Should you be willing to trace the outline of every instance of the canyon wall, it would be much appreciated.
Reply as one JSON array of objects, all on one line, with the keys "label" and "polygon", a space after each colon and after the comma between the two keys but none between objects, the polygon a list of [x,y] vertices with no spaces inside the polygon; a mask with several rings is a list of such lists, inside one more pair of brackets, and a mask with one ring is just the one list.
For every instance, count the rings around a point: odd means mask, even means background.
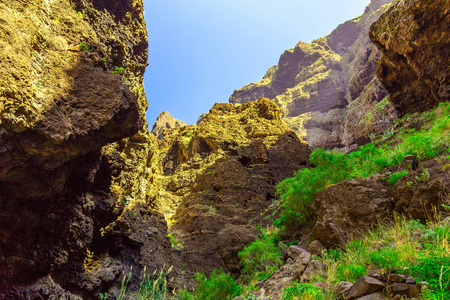
[{"label": "canyon wall", "polygon": [[37,1],[0,1],[0,189],[0,299],[19,299],[30,296],[41,299],[70,297],[71,293],[86,297],[96,294],[107,287],[112,291],[119,288],[123,273],[133,272],[133,278],[139,278],[145,265],[152,270],[170,264],[171,255],[166,223],[156,197],[152,179],[159,169],[151,158],[155,153],[156,139],[149,135],[144,115],[147,103],[143,90],[142,80],[147,61],[148,44],[142,2],[134,0],[108,1],[70,0]]},{"label": "canyon wall", "polygon": [[389,93],[389,99],[401,117],[408,113],[421,112],[432,108],[440,102],[449,100],[450,90],[450,66],[448,62],[450,55],[450,19],[449,14],[450,1],[446,0],[431,1],[421,0],[405,0],[397,3],[384,14],[370,27],[370,37],[375,44],[383,53],[377,69],[377,74],[382,84]]},{"label": "canyon wall", "polygon": [[389,128],[396,117],[396,112],[388,101],[383,101],[387,94],[375,74],[376,65],[381,53],[370,40],[368,34],[370,25],[391,5],[391,0],[372,0],[362,15],[340,25],[326,37],[315,40],[311,43],[300,42],[293,48],[284,52],[281,56],[278,64],[270,69],[260,82],[250,84],[235,91],[230,98],[230,103],[243,103],[255,100],[262,96],[273,100],[282,108],[285,122],[313,147],[320,147],[331,149],[336,148],[348,151],[373,139]]}]

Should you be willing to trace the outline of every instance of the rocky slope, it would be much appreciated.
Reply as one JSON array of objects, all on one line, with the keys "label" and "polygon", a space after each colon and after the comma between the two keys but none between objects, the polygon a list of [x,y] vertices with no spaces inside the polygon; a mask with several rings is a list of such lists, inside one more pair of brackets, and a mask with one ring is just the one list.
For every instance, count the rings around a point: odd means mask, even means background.
[{"label": "rocky slope", "polygon": [[234,92],[230,98],[230,103],[243,103],[256,100],[260,95],[274,100],[283,110],[286,123],[292,128],[313,147],[353,149],[357,145],[362,145],[391,126],[397,114],[388,101],[382,101],[387,94],[375,75],[375,68],[381,53],[371,42],[368,35],[370,25],[392,4],[390,0],[373,0],[361,16],[341,24],[332,33],[309,44],[300,42],[292,49],[286,51],[281,55],[278,65],[271,68],[260,82],[250,84]]},{"label": "rocky slope", "polygon": [[405,0],[398,3],[381,16],[379,20],[370,27],[370,36],[375,44],[383,53],[377,70],[377,74],[385,88],[389,93],[389,99],[401,117],[408,113],[421,112],[436,106],[439,102],[450,99],[450,81],[449,77],[450,69],[448,61],[450,54],[450,36],[449,29],[450,25],[449,8],[450,2],[446,0],[432,1]]},{"label": "rocky slope", "polygon": [[285,125],[281,118],[281,109],[272,101],[262,98],[256,101],[242,105],[224,104],[216,104],[198,125],[190,125],[169,130],[160,144],[160,159],[164,175],[159,180],[162,188],[161,197],[166,217],[171,225],[170,230],[183,249],[175,252],[178,263],[177,267],[183,275],[181,279],[185,284],[191,284],[194,272],[200,270],[209,274],[213,268],[221,268],[235,274],[239,274],[239,267],[237,253],[248,243],[256,239],[259,231],[254,226],[268,224],[270,215],[274,197],[275,185],[284,178],[292,176],[294,172],[307,164],[310,152],[308,145],[299,139],[296,134]]},{"label": "rocky slope", "polygon": [[182,121],[176,119],[171,116],[169,112],[165,111],[163,111],[158,115],[157,119],[152,128],[151,132],[157,139],[162,140],[164,136],[164,130],[168,129],[182,126],[186,125],[186,123]]},{"label": "rocky slope", "polygon": [[30,296],[34,299],[69,296],[69,292],[88,297],[98,292],[107,285],[112,289],[120,286],[121,274],[133,268],[134,275],[139,274],[144,266],[161,268],[167,261],[163,257],[170,257],[170,246],[162,213],[157,210],[150,181],[155,169],[150,160],[154,152],[156,141],[149,134],[143,116],[147,106],[142,84],[143,73],[147,62],[147,36],[143,15],[142,1],[114,1],[61,0],[57,1],[0,1],[0,79],[0,273],[0,298],[13,299]]}]

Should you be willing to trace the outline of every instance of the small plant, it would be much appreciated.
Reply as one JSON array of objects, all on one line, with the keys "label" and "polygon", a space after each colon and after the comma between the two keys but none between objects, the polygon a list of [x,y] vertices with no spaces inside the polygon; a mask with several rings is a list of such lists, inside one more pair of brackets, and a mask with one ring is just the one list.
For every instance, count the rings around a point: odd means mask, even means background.
[{"label": "small plant", "polygon": [[400,178],[408,174],[409,174],[409,172],[405,170],[402,171],[393,173],[389,176],[388,183],[392,186],[396,184]]},{"label": "small plant", "polygon": [[78,11],[77,14],[79,17],[83,19],[83,15],[82,12]]},{"label": "small plant", "polygon": [[88,47],[86,43],[80,43],[80,50],[83,51],[88,51]]},{"label": "small plant", "polygon": [[184,242],[181,242],[176,239],[172,234],[173,233],[169,233],[168,236],[172,245],[172,248],[179,250],[182,250],[184,247]]},{"label": "small plant", "polygon": [[416,176],[416,178],[419,182],[429,180],[430,178],[430,174],[428,169],[426,168],[424,168],[422,172],[420,177],[418,176]]},{"label": "small plant", "polygon": [[246,246],[238,255],[240,259],[240,263],[242,267],[241,272],[241,277],[244,282],[257,282],[269,278],[273,273],[277,271],[282,264],[281,255],[278,247],[279,237],[273,232],[269,233],[272,235],[276,235],[272,238],[262,232],[259,239]]},{"label": "small plant", "polygon": [[125,70],[125,68],[121,67],[117,67],[111,72],[114,74],[124,74]]},{"label": "small plant", "polygon": [[224,300],[231,299],[239,295],[240,291],[240,287],[229,274],[224,273],[223,270],[214,269],[211,276],[207,277],[202,273],[197,272],[194,277],[195,282],[196,281],[197,285],[196,289],[191,292],[184,290],[179,291],[175,299],[184,300],[195,300],[199,299],[206,300]]}]

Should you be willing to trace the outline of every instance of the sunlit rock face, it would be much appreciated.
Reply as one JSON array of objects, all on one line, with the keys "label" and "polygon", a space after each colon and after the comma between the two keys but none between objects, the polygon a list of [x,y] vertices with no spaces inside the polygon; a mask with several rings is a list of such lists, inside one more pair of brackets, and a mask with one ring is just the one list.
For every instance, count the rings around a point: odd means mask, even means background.
[{"label": "sunlit rock face", "polygon": [[260,82],[250,84],[235,91],[230,98],[230,103],[243,103],[255,100],[263,96],[275,101],[283,110],[283,115],[286,123],[314,148],[318,147],[342,149],[348,151],[371,140],[389,128],[396,117],[396,112],[388,101],[381,101],[388,95],[376,77],[375,70],[381,53],[371,41],[368,34],[370,25],[377,20],[380,15],[390,7],[391,0],[371,1],[362,15],[340,25],[326,37],[318,39],[309,44],[300,42],[293,48],[284,52],[281,56],[278,65],[271,68]]},{"label": "sunlit rock face", "polygon": [[142,1],[126,1],[64,0],[44,1],[0,1],[0,253],[0,296],[15,299],[32,295],[37,299],[52,297],[59,298],[74,294],[90,298],[106,286],[113,290],[120,287],[122,272],[128,272],[133,266],[133,275],[139,275],[145,265],[152,271],[170,262],[171,257],[166,225],[162,212],[155,203],[155,192],[151,182],[157,171],[156,161],[150,159],[155,151],[156,139],[149,135],[144,115],[147,105],[142,83],[144,70],[147,64],[147,36],[143,14]]},{"label": "sunlit rock face", "polygon": [[174,118],[169,112],[165,111],[163,111],[158,115],[157,119],[152,128],[151,132],[157,139],[162,140],[164,136],[164,130],[168,129],[182,126],[186,125],[186,123],[177,119]]},{"label": "sunlit rock face", "polygon": [[449,78],[450,68],[448,61],[449,57],[450,39],[449,31],[450,19],[448,15],[449,1],[443,0],[430,1],[408,0],[400,1],[393,6],[370,27],[370,37],[383,54],[377,69],[377,73],[384,87],[389,93],[389,99],[401,117],[408,113],[421,112],[432,108],[440,102],[449,100],[450,92],[450,82]]},{"label": "sunlit rock face", "polygon": [[262,98],[258,100],[240,105],[224,103],[215,104],[199,124],[180,127],[167,130],[164,138],[159,144],[161,165],[164,173],[158,180],[164,213],[170,224],[170,231],[182,246],[182,250],[176,251],[176,267],[184,272],[180,276],[181,284],[192,285],[192,277],[196,271],[203,271],[209,274],[215,268],[221,268],[234,274],[239,274],[239,260],[237,255],[245,245],[258,237],[257,225],[266,225],[272,222],[272,210],[276,184],[308,164],[310,152],[308,145],[286,126],[282,119],[282,110],[272,101]]}]

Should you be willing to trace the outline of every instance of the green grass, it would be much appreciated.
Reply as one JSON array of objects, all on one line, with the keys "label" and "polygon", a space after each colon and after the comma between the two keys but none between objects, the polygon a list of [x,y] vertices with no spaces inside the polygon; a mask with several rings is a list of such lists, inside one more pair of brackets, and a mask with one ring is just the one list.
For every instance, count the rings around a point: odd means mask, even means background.
[{"label": "green grass", "polygon": [[[445,152],[450,145],[450,103],[441,103],[435,110],[412,116],[406,116],[401,122],[405,123],[406,119],[419,121],[424,119],[430,123],[420,130],[408,129],[401,128],[395,132],[389,131],[380,139],[375,142],[359,147],[357,151],[348,154],[320,149],[314,150],[310,157],[310,163],[315,167],[310,169],[306,168],[298,171],[296,175],[281,182],[277,186],[277,193],[281,207],[280,217],[275,221],[275,225],[280,228],[291,229],[297,228],[312,219],[310,212],[310,207],[316,193],[343,180],[354,178],[365,178],[380,172],[391,166],[399,164],[406,155],[412,155],[420,161],[435,157]],[[402,173],[398,173],[389,178],[390,184],[398,181]]]},{"label": "green grass", "polygon": [[403,217],[397,217],[391,224],[382,224],[376,229],[369,232],[362,238],[351,241],[344,250],[330,250],[324,254],[321,260],[328,268],[326,281],[333,284],[343,281],[355,282],[360,277],[368,274],[368,269],[379,268],[383,272],[389,272],[409,275],[418,280],[428,282],[422,299],[450,299],[450,225],[443,222],[430,222],[425,225],[416,220],[408,221]]},{"label": "green grass", "polygon": [[[171,272],[172,268],[171,266],[167,271],[163,268],[158,272],[156,269],[152,275],[146,273],[146,269],[144,266],[144,274],[141,280],[137,293],[133,296],[128,289],[128,285],[131,280],[132,276],[132,268],[128,274],[124,274],[121,284],[121,288],[119,294],[115,298],[115,300],[131,299],[140,300],[148,300],[146,299],[159,300],[168,299],[169,295],[167,284],[167,275]],[[100,300],[108,300],[112,299],[108,293],[102,293],[98,295]]]},{"label": "green grass", "polygon": [[180,290],[177,295],[175,299],[184,300],[222,300],[231,299],[239,295],[240,291],[240,287],[229,274],[224,273],[223,270],[218,270],[214,269],[210,277],[207,277],[202,273],[197,272],[194,277],[197,284],[197,287],[191,292],[184,290]]}]

